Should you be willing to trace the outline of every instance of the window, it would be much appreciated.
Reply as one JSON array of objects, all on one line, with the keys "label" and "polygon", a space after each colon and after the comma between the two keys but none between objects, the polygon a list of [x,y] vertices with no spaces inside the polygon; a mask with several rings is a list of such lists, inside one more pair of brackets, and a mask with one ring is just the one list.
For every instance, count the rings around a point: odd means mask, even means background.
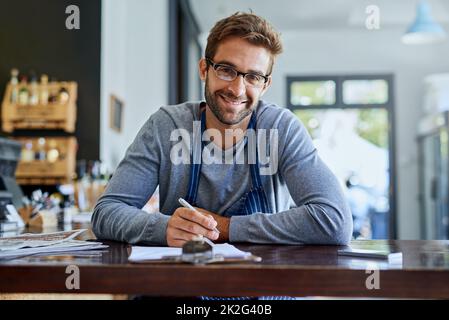
[{"label": "window", "polygon": [[291,97],[290,104],[300,106],[321,105],[334,105],[336,102],[336,94],[335,96],[336,86],[335,81],[329,80],[327,81],[296,81],[292,82],[291,87]]},{"label": "window", "polygon": [[311,136],[320,156],[338,178],[344,190],[353,215],[354,227],[354,238],[376,239],[395,238],[395,187],[394,172],[392,75],[370,76],[287,77],[288,96],[287,100],[288,106],[306,127]]},{"label": "window", "polygon": [[380,79],[382,80],[347,80],[343,81],[343,104],[360,104],[364,105],[369,104],[384,104],[388,102],[388,84],[386,80]]}]

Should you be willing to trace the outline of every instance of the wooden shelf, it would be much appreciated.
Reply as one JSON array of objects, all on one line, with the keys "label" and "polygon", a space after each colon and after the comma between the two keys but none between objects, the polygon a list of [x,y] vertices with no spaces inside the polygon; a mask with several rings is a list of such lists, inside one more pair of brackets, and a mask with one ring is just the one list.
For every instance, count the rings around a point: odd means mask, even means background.
[{"label": "wooden shelf", "polygon": [[[47,146],[53,143],[59,152],[59,156],[58,160],[54,162],[50,162],[46,160],[19,161],[16,171],[16,179],[18,183],[23,185],[28,184],[36,184],[50,185],[62,183],[67,183],[72,182],[75,176],[76,162],[77,141],[75,137],[45,137]],[[14,137],[13,139],[20,142],[24,145],[28,142],[32,142],[34,152],[39,151],[38,142],[39,137]]]},{"label": "wooden shelf", "polygon": [[20,185],[55,185],[66,184],[70,183],[73,179],[61,178],[16,178],[17,183]]},{"label": "wooden shelf", "polygon": [[69,98],[66,104],[50,103],[46,105],[20,105],[16,103],[11,104],[11,93],[12,89],[11,84],[8,84],[6,90],[2,105],[2,127],[4,132],[12,132],[18,129],[41,129],[45,130],[60,129],[72,133],[75,131],[76,117],[77,82],[53,82],[48,84],[48,90],[53,93],[58,92],[61,88],[65,88],[69,94]]}]

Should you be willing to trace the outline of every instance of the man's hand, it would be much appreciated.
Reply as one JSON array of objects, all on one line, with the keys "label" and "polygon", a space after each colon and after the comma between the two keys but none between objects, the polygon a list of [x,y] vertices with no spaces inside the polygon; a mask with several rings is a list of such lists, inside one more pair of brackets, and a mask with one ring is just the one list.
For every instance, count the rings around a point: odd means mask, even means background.
[{"label": "man's hand", "polygon": [[217,222],[217,226],[216,227],[220,233],[218,239],[215,240],[218,242],[225,242],[229,241],[229,232],[230,218],[224,217],[215,213],[206,210],[202,208],[195,207],[195,209],[202,213],[203,214],[212,218]]},{"label": "man's hand", "polygon": [[169,220],[166,233],[167,245],[175,247],[181,247],[188,241],[199,235],[202,235],[212,240],[217,240],[219,236],[217,232],[213,230],[217,226],[217,222],[212,215],[208,215],[182,207],[175,210],[175,211]]}]

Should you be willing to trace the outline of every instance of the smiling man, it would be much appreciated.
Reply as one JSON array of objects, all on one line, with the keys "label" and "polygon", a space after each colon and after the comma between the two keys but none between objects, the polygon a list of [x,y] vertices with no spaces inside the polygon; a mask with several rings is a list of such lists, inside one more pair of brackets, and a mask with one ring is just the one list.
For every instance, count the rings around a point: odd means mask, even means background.
[{"label": "smiling man", "polygon": [[[121,162],[95,208],[92,220],[94,231],[98,238],[138,243],[175,246],[180,246],[199,234],[217,241],[294,244],[348,244],[352,233],[352,218],[341,189],[335,177],[318,156],[310,138],[301,122],[288,110],[260,99],[272,84],[271,75],[276,58],[282,51],[280,37],[267,21],[253,14],[237,13],[218,22],[209,33],[205,55],[199,62],[199,75],[205,86],[205,102],[187,102],[179,105],[163,107],[153,114],[140,131]],[[159,184],[160,212],[149,214],[141,210]],[[194,206],[196,210],[181,207],[177,200],[182,197]],[[176,161],[180,144],[187,152],[182,161]],[[264,167],[268,149],[270,171]]]}]

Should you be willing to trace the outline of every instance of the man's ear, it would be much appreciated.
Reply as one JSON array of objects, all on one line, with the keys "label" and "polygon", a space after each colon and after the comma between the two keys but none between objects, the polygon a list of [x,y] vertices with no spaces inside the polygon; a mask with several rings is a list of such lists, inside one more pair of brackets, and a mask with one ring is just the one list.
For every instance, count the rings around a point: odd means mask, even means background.
[{"label": "man's ear", "polygon": [[207,72],[207,63],[205,59],[203,57],[199,62],[199,75],[201,80],[204,81],[206,80]]},{"label": "man's ear", "polygon": [[260,95],[261,98],[268,89],[271,86],[272,82],[272,78],[271,76],[267,79],[269,80],[265,83]]}]

